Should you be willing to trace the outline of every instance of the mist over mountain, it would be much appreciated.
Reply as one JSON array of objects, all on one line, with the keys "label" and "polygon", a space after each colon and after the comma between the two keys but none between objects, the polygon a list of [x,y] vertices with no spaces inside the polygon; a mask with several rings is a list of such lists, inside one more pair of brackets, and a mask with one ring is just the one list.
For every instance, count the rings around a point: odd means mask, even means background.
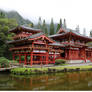
[{"label": "mist over mountain", "polygon": [[1,9],[0,8],[0,12],[3,12],[4,13],[6,18],[12,19],[16,19],[17,23],[19,24],[17,25],[22,25],[31,24],[33,22],[29,21],[31,20],[25,19],[16,11],[8,11],[8,12]]}]

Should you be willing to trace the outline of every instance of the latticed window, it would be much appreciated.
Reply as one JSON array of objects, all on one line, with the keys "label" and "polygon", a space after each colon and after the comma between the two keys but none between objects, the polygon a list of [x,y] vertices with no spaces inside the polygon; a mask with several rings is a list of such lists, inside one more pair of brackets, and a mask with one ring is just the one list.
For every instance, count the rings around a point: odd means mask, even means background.
[{"label": "latticed window", "polygon": [[86,52],[86,56],[88,57],[91,57],[91,52]]}]

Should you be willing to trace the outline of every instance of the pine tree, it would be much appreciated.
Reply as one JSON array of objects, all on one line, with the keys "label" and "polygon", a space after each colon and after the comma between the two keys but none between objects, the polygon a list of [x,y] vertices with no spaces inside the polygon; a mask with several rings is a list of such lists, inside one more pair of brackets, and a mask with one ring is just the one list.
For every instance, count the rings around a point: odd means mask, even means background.
[{"label": "pine tree", "polygon": [[42,25],[41,18],[40,16],[39,19],[37,27],[38,29],[42,29]]},{"label": "pine tree", "polygon": [[86,36],[86,29],[84,27],[83,31],[83,35]]},{"label": "pine tree", "polygon": [[76,30],[77,33],[80,33],[79,25],[77,25]]},{"label": "pine tree", "polygon": [[42,29],[44,33],[48,35],[48,30],[46,25],[45,20],[43,20]]},{"label": "pine tree", "polygon": [[62,19],[60,19],[60,26],[62,29]]},{"label": "pine tree", "polygon": [[62,19],[60,19],[60,23],[57,24],[57,27],[56,32],[58,32],[61,27],[62,29]]},{"label": "pine tree", "polygon": [[50,28],[50,35],[53,35],[54,33],[54,27],[53,18],[51,19]]},{"label": "pine tree", "polygon": [[63,28],[66,29],[67,27],[66,23],[66,19],[64,19]]},{"label": "pine tree", "polygon": [[90,30],[90,37],[92,37],[92,30]]},{"label": "pine tree", "polygon": [[30,24],[28,24],[28,26],[33,28],[34,26],[34,24],[32,23]]},{"label": "pine tree", "polygon": [[5,18],[5,15],[1,10],[0,14],[0,18]]}]

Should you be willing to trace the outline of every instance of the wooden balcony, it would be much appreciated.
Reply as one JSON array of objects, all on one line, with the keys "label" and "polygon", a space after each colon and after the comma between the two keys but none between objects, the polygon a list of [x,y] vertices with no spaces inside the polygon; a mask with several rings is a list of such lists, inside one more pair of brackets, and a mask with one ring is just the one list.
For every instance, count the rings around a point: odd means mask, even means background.
[{"label": "wooden balcony", "polygon": [[61,44],[65,44],[76,45],[82,45],[83,46],[87,44],[79,42],[69,41],[71,42],[65,41],[67,42],[61,42]]}]

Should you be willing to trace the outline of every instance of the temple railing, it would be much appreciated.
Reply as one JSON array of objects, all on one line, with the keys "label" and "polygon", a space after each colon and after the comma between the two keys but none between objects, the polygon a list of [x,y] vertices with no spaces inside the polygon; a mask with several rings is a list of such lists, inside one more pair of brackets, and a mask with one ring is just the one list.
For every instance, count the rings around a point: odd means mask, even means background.
[{"label": "temple railing", "polygon": [[65,42],[61,42],[61,44],[66,44],[77,45],[85,45],[87,44],[79,42],[69,41],[71,42],[66,41]]}]

